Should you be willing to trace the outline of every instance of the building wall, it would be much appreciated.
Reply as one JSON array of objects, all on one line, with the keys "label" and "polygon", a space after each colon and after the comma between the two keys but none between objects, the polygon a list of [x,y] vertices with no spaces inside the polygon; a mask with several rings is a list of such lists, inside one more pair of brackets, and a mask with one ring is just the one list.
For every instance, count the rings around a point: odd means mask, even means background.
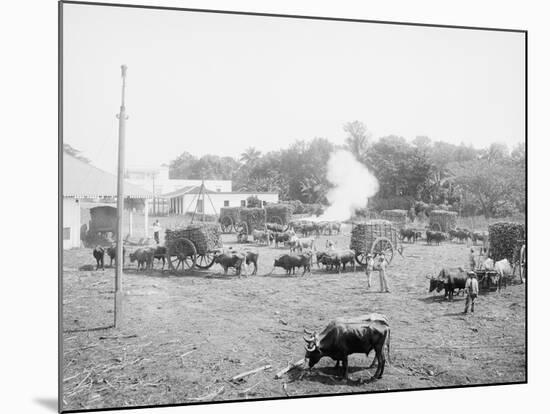
[{"label": "building wall", "polygon": [[77,199],[68,197],[63,199],[63,226],[62,230],[63,236],[63,249],[68,249],[78,247],[80,247],[80,205]]},{"label": "building wall", "polygon": [[[257,196],[261,201],[265,201],[267,203],[276,203],[279,201],[279,197],[277,193],[247,193],[222,192],[218,193],[212,193],[205,195],[204,206],[204,210],[205,214],[219,214],[220,209],[223,207],[237,207],[242,205],[242,201],[246,203],[246,199],[253,195]],[[178,211],[182,214],[194,212],[199,198],[194,194],[188,194],[177,198],[171,199],[171,209]],[[198,208],[196,212],[200,212]]]}]

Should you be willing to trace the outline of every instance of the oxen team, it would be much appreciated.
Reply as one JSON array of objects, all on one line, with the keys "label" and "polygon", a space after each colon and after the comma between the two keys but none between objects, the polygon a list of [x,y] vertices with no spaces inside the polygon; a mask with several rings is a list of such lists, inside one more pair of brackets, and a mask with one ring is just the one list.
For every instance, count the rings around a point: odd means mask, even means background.
[{"label": "oxen team", "polygon": [[[458,243],[472,242],[475,246],[479,241],[485,246],[488,241],[488,231],[473,231],[463,228],[456,228],[445,232],[427,229],[425,232],[426,240],[427,244],[434,244],[438,245],[445,240],[460,242]],[[399,232],[400,239],[409,243],[414,243],[423,238],[423,231],[419,231],[418,229],[408,228],[402,228]]]}]

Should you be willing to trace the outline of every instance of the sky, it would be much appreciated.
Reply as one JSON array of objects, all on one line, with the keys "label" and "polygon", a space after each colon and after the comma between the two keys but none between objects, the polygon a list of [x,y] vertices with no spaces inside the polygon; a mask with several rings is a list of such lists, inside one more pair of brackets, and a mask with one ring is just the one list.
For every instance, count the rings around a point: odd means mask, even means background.
[{"label": "sky", "polygon": [[464,143],[479,148],[494,142],[504,143],[511,149],[525,138],[525,100],[524,35],[519,33],[251,16],[65,4],[63,20],[63,140],[79,150],[97,166],[111,172],[116,171],[121,78],[120,64],[127,64],[126,108],[128,115],[126,138],[126,166],[156,166],[169,162],[185,151],[198,156],[209,154],[238,157],[247,147],[253,146],[263,152],[285,148],[298,139],[327,138],[338,145],[345,142],[344,123],[356,120],[363,122],[376,138],[392,134],[411,139],[419,135],[456,144]]}]

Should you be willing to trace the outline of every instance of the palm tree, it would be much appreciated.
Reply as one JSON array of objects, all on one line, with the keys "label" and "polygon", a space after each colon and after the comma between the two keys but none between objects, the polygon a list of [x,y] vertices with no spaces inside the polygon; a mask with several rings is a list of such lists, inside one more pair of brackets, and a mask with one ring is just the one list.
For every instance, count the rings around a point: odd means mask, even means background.
[{"label": "palm tree", "polygon": [[260,157],[261,153],[260,151],[253,147],[249,147],[242,153],[240,157],[240,161],[244,163],[246,165],[255,163]]}]

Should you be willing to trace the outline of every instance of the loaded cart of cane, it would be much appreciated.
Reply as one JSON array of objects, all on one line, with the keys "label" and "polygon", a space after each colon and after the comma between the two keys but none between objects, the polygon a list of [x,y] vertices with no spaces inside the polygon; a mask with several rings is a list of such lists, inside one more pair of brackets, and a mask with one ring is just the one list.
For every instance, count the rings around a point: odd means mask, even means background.
[{"label": "loaded cart of cane", "polygon": [[238,230],[238,226],[241,221],[240,214],[242,207],[220,207],[219,222],[223,233],[232,233]]},{"label": "loaded cart of cane", "polygon": [[264,207],[266,214],[265,221],[266,219],[266,228],[272,231],[283,232],[288,230],[289,224],[291,220],[292,214],[292,207],[288,204],[278,203],[271,203],[273,204],[268,204]]},{"label": "loaded cart of cane", "polygon": [[441,210],[434,210],[430,212],[429,219],[429,229],[433,231],[449,232],[451,230],[455,229],[457,226],[458,213],[453,211]]},{"label": "loaded cart of cane", "polygon": [[386,220],[372,220],[353,224],[351,236],[350,249],[355,251],[356,262],[362,265],[367,265],[367,253],[375,256],[383,253],[388,264],[392,261],[395,251],[402,255],[403,248],[398,236],[398,229],[390,222]]},{"label": "loaded cart of cane", "polygon": [[189,271],[196,267],[200,269],[207,269],[211,267],[214,262],[216,251],[223,247],[221,239],[221,229],[219,223],[196,223],[187,225],[174,229],[167,229],[165,234],[166,256],[170,271],[182,273]]}]

